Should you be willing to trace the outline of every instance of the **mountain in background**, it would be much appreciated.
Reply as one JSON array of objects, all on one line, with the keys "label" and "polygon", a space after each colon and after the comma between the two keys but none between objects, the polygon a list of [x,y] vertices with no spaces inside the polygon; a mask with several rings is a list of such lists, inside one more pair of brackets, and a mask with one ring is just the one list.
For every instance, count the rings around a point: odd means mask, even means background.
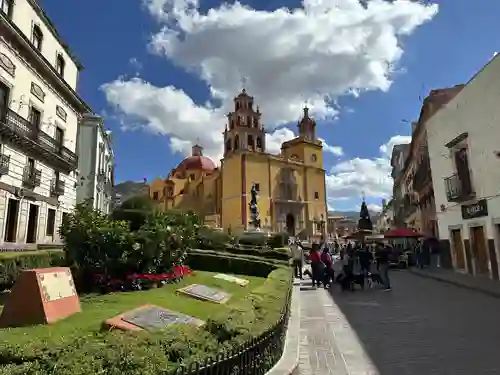
[{"label": "mountain in background", "polygon": [[148,185],[143,182],[126,181],[115,185],[113,189],[114,196],[116,197],[116,204],[118,205],[130,198],[134,196],[141,195],[148,195]]},{"label": "mountain in background", "polygon": [[[329,210],[328,215],[335,216],[343,216],[349,219],[356,220],[358,220],[360,215],[359,211],[330,211]],[[369,211],[370,216],[373,222],[374,222],[379,215],[379,213],[375,212]]]}]

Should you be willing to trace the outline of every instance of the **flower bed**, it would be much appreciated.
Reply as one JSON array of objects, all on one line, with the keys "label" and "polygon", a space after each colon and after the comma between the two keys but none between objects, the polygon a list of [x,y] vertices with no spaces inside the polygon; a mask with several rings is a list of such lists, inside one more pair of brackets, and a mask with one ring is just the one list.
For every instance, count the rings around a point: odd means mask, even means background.
[{"label": "flower bed", "polygon": [[94,281],[102,293],[106,293],[114,291],[126,291],[147,290],[156,287],[161,287],[166,284],[178,282],[185,276],[190,275],[192,272],[188,266],[181,265],[183,266],[174,266],[171,272],[159,274],[141,274],[135,273],[127,275],[124,280],[110,278],[103,274],[98,274],[94,275]]}]

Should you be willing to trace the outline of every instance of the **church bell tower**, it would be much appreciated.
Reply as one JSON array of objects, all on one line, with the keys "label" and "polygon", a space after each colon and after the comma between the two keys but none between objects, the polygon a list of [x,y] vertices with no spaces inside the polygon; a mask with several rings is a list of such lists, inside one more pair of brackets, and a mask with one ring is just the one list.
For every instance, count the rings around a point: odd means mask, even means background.
[{"label": "church bell tower", "polygon": [[254,98],[248,95],[244,88],[234,99],[234,111],[230,112],[227,116],[228,121],[224,133],[224,157],[234,152],[242,151],[265,152],[265,130],[261,122],[261,114],[258,108],[254,110]]}]

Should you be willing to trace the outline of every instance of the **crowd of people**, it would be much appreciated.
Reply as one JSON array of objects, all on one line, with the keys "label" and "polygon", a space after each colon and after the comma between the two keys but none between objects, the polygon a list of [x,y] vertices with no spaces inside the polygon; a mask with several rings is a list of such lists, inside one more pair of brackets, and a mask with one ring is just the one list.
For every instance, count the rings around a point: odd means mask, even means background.
[{"label": "crowd of people", "polygon": [[[353,291],[357,287],[363,289],[377,285],[383,286],[383,290],[392,291],[389,273],[389,259],[393,249],[389,246],[382,244],[368,245],[352,242],[341,245],[337,243],[328,243],[322,238],[320,243],[312,244],[310,250],[306,250],[299,239],[291,239],[290,245],[295,273],[295,277],[302,279],[305,273],[311,278],[313,287],[331,287],[338,283],[343,291]],[[310,268],[304,269],[305,264],[310,264]]]}]

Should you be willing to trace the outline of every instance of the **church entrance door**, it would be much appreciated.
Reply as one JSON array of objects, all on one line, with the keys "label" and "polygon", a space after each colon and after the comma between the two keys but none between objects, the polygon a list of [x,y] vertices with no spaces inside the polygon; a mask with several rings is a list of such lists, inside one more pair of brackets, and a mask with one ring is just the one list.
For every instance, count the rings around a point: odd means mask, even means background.
[{"label": "church entrance door", "polygon": [[295,236],[295,219],[294,215],[289,213],[289,214],[286,215],[286,229],[287,233],[291,236]]}]

